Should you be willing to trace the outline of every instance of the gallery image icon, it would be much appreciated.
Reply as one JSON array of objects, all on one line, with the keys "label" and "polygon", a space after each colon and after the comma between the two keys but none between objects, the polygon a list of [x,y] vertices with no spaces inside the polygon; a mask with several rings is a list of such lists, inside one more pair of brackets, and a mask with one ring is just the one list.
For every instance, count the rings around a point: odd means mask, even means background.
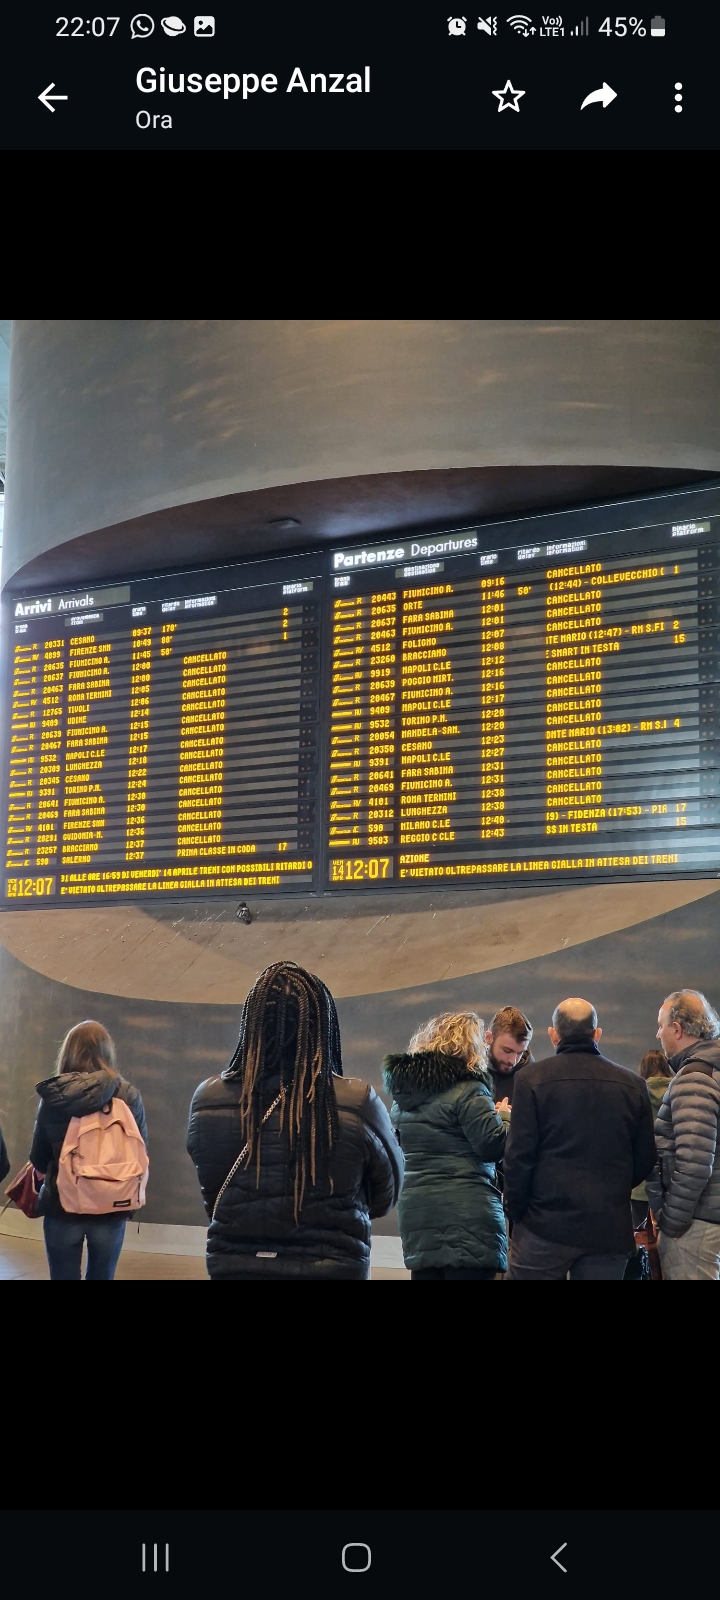
[{"label": "gallery image icon", "polygon": [[603,87],[592,92],[583,100],[580,110],[582,110],[591,105],[597,103],[601,103],[604,109],[618,96],[607,83],[603,83]]},{"label": "gallery image icon", "polygon": [[519,113],[519,99],[525,95],[525,91],[521,90],[515,90],[512,85],[510,80],[508,79],[504,88],[500,90],[492,91],[493,96],[498,99],[498,113],[510,108]]},{"label": "gallery image icon", "polygon": [[205,15],[194,17],[194,34],[198,37],[214,37],[215,33],[215,17]]}]

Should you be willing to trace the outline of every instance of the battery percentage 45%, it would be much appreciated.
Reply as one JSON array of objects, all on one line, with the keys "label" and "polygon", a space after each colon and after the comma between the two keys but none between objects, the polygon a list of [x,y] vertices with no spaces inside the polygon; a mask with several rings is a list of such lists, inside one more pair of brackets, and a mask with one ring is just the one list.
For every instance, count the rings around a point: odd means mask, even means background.
[{"label": "battery percentage 45%", "polygon": [[604,33],[609,37],[613,35],[617,37],[622,37],[626,35],[644,37],[647,31],[643,19],[632,17],[618,17],[614,19],[607,17],[600,26],[599,32]]}]

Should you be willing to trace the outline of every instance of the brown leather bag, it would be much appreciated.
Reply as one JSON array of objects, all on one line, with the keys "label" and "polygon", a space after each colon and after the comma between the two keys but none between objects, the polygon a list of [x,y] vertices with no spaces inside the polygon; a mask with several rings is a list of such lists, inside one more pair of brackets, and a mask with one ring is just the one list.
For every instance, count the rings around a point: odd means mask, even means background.
[{"label": "brown leather bag", "polygon": [[37,1204],[38,1196],[43,1180],[43,1175],[28,1161],[18,1175],[5,1191],[7,1198],[6,1205],[2,1208],[3,1213],[11,1202],[28,1217],[33,1218],[37,1215]]}]

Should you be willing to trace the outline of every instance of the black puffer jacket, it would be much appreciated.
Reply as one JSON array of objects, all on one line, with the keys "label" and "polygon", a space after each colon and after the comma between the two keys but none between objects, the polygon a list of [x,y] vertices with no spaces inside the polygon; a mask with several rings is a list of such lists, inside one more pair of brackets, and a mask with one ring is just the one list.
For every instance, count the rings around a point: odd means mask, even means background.
[{"label": "black puffer jacket", "polygon": [[10,1169],[10,1164],[2,1132],[0,1129],[0,1181],[4,1180]]},{"label": "black puffer jacket", "polygon": [[[128,1105],[147,1148],[147,1128],[144,1108],[139,1091],[118,1075],[100,1069],[91,1073],[76,1072],[57,1075],[38,1083],[35,1088],[41,1099],[36,1119],[29,1160],[45,1177],[38,1200],[38,1214],[64,1218],[72,1221],[89,1219],[63,1211],[57,1192],[57,1173],[59,1160],[68,1126],[73,1116],[81,1117],[98,1111],[115,1096]],[[93,1216],[93,1223],[102,1221],[117,1222],[117,1214]]]},{"label": "black puffer jacket", "polygon": [[647,1192],[659,1227],[671,1237],[681,1236],[695,1219],[720,1225],[720,1159],[718,1153],[718,1121],[720,1114],[720,1047],[717,1041],[698,1041],[669,1060],[676,1075],[669,1083],[655,1123],[655,1137],[660,1166],[647,1183]]},{"label": "black puffer jacket", "polygon": [[[308,1194],[295,1224],[292,1189],[288,1181],[289,1150],[286,1135],[279,1136],[279,1107],[261,1130],[261,1170],[257,1185],[255,1167],[239,1169],[224,1194],[208,1230],[207,1263],[211,1278],[257,1277],[365,1279],[369,1276],[371,1217],[385,1215],[396,1204],[403,1176],[403,1157],[384,1105],[371,1086],[357,1080],[335,1077],[334,1084],[339,1116],[340,1140],[332,1156],[332,1193],[329,1182]],[[238,1108],[240,1084],[214,1077],[199,1085],[191,1104],[187,1149],[196,1167],[206,1210],[210,1219],[218,1192],[243,1145]],[[278,1091],[279,1079],[267,1080],[266,1099],[269,1105]]]}]

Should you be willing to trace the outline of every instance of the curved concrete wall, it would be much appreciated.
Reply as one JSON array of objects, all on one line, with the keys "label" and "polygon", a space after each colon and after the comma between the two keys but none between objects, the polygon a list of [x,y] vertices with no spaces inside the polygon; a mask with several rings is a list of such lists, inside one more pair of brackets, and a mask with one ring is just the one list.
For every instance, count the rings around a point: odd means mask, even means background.
[{"label": "curved concrete wall", "polygon": [[588,463],[717,471],[720,467],[720,323],[692,321],[276,321],[17,321],[13,326],[8,447],[8,479],[3,582],[45,551],[90,532],[175,505],[309,481],[443,469]]},{"label": "curved concrete wall", "polygon": [[[701,988],[718,1004],[717,947],[720,940],[720,891],[716,881],[682,885],[629,885],[499,895],[493,908],[488,895],[475,894],[477,923],[467,959],[459,959],[452,913],[438,912],[447,922],[435,938],[432,907],[425,907],[425,928],[407,928],[411,913],[382,917],[377,942],[364,922],[369,908],[360,907],[355,942],[368,944],[359,986],[347,969],[344,980],[332,945],[338,930],[324,906],[315,909],[329,939],[319,951],[311,939],[307,960],[336,983],[345,1072],[381,1085],[380,1068],[385,1053],[404,1049],[417,1024],[440,1011],[472,1008],[487,1019],[502,1004],[517,1003],[535,1024],[535,1057],[548,1051],[546,1028],[556,1003],[568,994],[584,994],[597,1006],[608,1056],[633,1069],[654,1042],[658,1007],[669,991],[684,985]],[[14,1173],[27,1158],[36,1104],[34,1084],[48,1074],[67,1028],[89,1016],[104,1022],[115,1039],[121,1069],[139,1086],[147,1107],[151,1152],[151,1179],[144,1222],[200,1226],[204,1218],[194,1171],[185,1151],[188,1106],[197,1083],[225,1067],[235,1046],[244,989],[264,953],[221,969],[214,986],[201,987],[210,972],[201,908],[174,908],[175,926],[151,927],[145,928],[145,971],[141,973],[134,911],[106,907],[104,969],[101,931],[93,912],[46,913],[58,922],[55,948],[33,913],[19,913],[0,942],[0,1112]],[[386,981],[389,934],[397,946],[393,986]],[[394,1214],[373,1226],[379,1235],[397,1232]],[[305,953],[296,935],[287,953],[300,960]],[[408,964],[399,964],[400,948],[410,932]],[[114,955],[117,975],[107,980],[107,951]],[[341,928],[347,952],[352,930]],[[155,971],[157,999],[150,993]]]}]

